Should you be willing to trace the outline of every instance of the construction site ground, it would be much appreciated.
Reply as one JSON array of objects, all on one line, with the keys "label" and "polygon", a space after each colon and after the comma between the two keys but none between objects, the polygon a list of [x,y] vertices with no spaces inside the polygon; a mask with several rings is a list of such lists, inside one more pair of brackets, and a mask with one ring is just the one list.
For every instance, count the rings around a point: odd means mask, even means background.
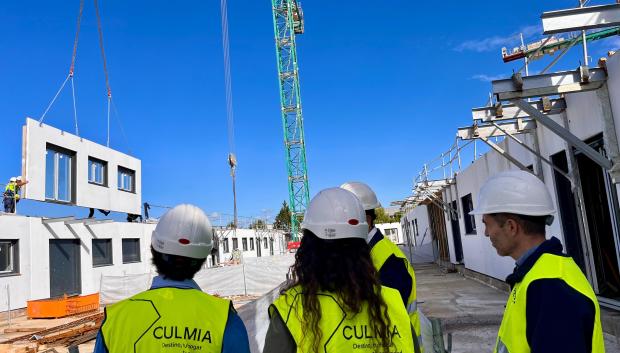
[{"label": "construction site ground", "polygon": [[[452,334],[452,353],[491,352],[495,341],[508,293],[504,290],[497,289],[460,273],[449,273],[430,261],[432,257],[432,249],[418,249],[413,257],[417,280],[418,296],[421,311],[429,318],[440,318],[443,324],[444,332]],[[252,352],[257,353],[262,351],[264,339],[269,322],[267,312],[268,306],[279,294],[279,289],[274,283],[279,281],[264,281],[259,292],[257,280],[246,281],[253,293],[245,294],[228,295],[237,309],[247,328]],[[202,275],[209,278],[209,288],[203,288],[210,292],[223,293],[232,290],[229,278],[243,275],[236,274],[244,269],[238,264],[238,267],[230,266],[224,269],[214,269],[205,271]],[[35,328],[39,329],[59,326],[87,316],[87,314],[72,318],[28,320],[24,315],[12,319],[11,328]],[[264,261],[271,269],[271,276],[276,277],[281,282],[285,277],[287,266],[293,262],[292,254]],[[605,334],[606,352],[620,353],[620,340],[615,336]],[[4,319],[0,324],[0,341],[28,334],[28,332],[5,332],[9,323]],[[79,345],[79,352],[92,352],[94,347],[94,339]],[[254,274],[254,266],[260,266],[260,259],[251,263],[246,261],[246,276]],[[23,346],[13,346],[22,350],[11,350],[0,345],[0,353],[9,352],[27,352]],[[66,347],[53,347],[59,353],[69,352]],[[38,352],[45,351],[41,345]],[[607,315],[617,315],[613,311]],[[236,287],[244,288],[237,283]]]}]

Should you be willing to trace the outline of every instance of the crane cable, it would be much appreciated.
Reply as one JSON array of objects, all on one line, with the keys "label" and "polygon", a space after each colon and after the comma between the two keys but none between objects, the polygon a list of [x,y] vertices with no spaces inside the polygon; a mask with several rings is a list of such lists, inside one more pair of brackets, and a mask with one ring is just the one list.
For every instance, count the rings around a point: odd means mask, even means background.
[{"label": "crane cable", "polygon": [[228,29],[227,0],[221,0],[222,35],[223,48],[224,64],[225,86],[227,117],[228,140],[229,146],[229,152],[234,154],[235,150],[234,127],[233,100],[232,102],[232,88],[230,68],[229,38]]},{"label": "crane cable", "polygon": [[65,86],[68,80],[71,79],[72,92],[73,106],[75,127],[76,135],[79,136],[78,122],[75,93],[74,75],[75,63],[76,59],[80,28],[81,28],[81,20],[83,13],[84,4],[84,0],[80,0],[80,5],[79,12],[77,20],[76,32],[73,49],[70,68],[67,76],[65,80],[49,104],[39,120],[40,125],[42,123],[46,115],[49,111],[59,95]]},{"label": "crane cable", "polygon": [[232,96],[232,87],[230,69],[229,37],[228,30],[227,0],[221,0],[222,39],[223,47],[224,70],[227,119],[228,140],[229,148],[228,160],[231,170],[233,198],[234,220],[234,230],[236,231],[237,225],[236,180],[236,173],[235,171],[237,163],[235,152],[234,129],[234,120]]},{"label": "crane cable", "polygon": [[111,146],[110,145],[110,111],[112,95],[109,80],[109,76],[107,68],[107,64],[105,55],[103,37],[103,33],[100,14],[98,6],[98,0],[94,0],[94,4],[96,13],[98,27],[99,41],[100,49],[103,62],[103,69],[104,71],[108,102],[107,111],[107,147]]}]

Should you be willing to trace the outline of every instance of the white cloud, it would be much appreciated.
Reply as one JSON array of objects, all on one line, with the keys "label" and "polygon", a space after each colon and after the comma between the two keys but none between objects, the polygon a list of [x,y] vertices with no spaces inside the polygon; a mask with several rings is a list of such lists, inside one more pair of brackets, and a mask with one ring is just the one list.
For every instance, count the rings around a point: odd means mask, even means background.
[{"label": "white cloud", "polygon": [[504,79],[507,78],[506,75],[492,75],[480,74],[476,74],[471,77],[471,79],[478,80],[484,82],[490,82],[496,80]]},{"label": "white cloud", "polygon": [[465,51],[484,52],[498,49],[505,46],[511,48],[509,47],[520,45],[520,34],[523,33],[524,40],[528,40],[533,36],[542,33],[542,27],[539,25],[534,25],[528,26],[522,28],[517,32],[507,36],[494,36],[482,39],[470,40],[463,42],[453,49],[460,52]]}]

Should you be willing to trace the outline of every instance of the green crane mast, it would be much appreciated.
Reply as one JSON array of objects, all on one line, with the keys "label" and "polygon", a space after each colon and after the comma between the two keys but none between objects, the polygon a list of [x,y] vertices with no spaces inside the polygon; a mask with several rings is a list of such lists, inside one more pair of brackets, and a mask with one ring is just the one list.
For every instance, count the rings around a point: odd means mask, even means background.
[{"label": "green crane mast", "polygon": [[302,111],[296,45],[296,34],[302,34],[304,30],[303,13],[299,3],[295,0],[272,0],[272,4],[279,83],[281,108],[287,164],[289,199],[291,214],[291,235],[294,241],[298,239],[299,224],[308,203],[309,195]]}]

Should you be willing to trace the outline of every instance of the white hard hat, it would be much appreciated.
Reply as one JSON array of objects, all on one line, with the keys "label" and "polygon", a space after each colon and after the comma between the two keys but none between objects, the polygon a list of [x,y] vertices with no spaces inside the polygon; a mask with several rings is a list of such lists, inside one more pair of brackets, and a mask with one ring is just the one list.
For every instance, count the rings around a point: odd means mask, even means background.
[{"label": "white hard hat", "polygon": [[556,211],[550,194],[544,183],[531,173],[519,170],[520,171],[508,171],[497,174],[488,179],[480,189],[479,199],[477,207],[468,214],[473,215],[478,215],[500,213],[510,213],[519,215],[536,216],[551,216],[546,223],[550,225],[553,219],[551,215]]},{"label": "white hard hat", "polygon": [[11,177],[10,180],[10,182],[14,182],[18,180],[17,179],[16,177]]},{"label": "white hard hat", "polygon": [[202,210],[195,206],[187,204],[183,204],[175,207],[165,213],[160,219],[152,235],[151,242],[152,247],[157,251],[164,254],[174,255],[200,259],[207,258],[213,246],[213,229],[208,218]]},{"label": "white hard hat", "polygon": [[371,210],[376,208],[381,207],[376,195],[372,189],[366,184],[361,182],[346,182],[339,187],[354,193],[361,202],[365,210]]},{"label": "white hard hat", "polygon": [[322,239],[367,238],[368,230],[364,208],[358,198],[352,193],[346,190],[339,188],[328,188],[318,193],[310,202],[305,213],[301,228],[311,231],[318,237]]},{"label": "white hard hat", "polygon": [[22,176],[17,176],[16,179],[17,180],[21,181],[22,180]]}]

